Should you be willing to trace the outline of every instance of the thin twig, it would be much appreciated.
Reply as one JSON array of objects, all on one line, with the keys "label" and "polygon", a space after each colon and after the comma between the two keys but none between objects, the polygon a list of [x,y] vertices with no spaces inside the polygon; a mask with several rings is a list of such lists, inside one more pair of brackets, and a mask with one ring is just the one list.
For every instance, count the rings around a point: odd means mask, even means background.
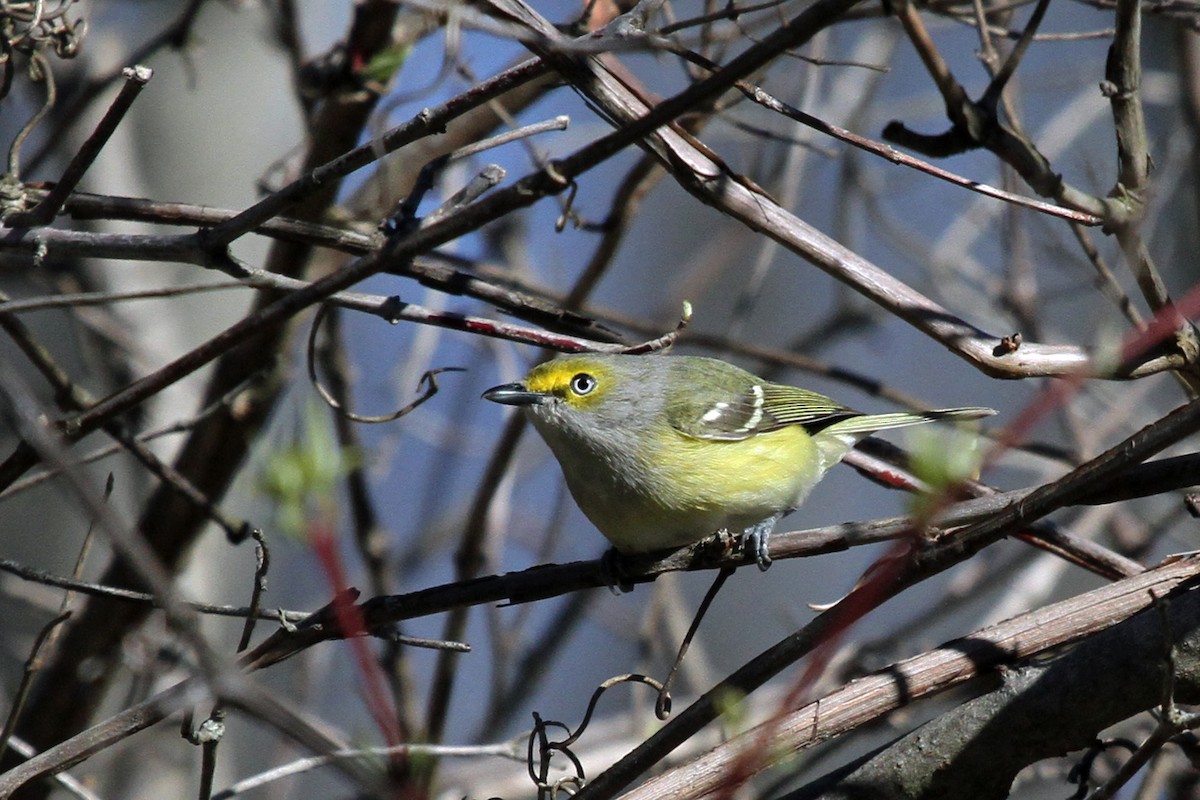
[{"label": "thin twig", "polygon": [[125,81],[120,91],[93,132],[83,144],[67,166],[59,180],[37,206],[27,213],[6,220],[7,224],[14,227],[23,226],[31,227],[51,223],[62,208],[68,196],[72,193],[123,120],[142,90],[152,77],[153,73],[148,67],[138,65],[122,71]]},{"label": "thin twig", "polygon": [[[106,586],[92,582],[63,577],[41,570],[31,568],[9,559],[0,559],[0,572],[5,572],[27,581],[65,589],[85,595],[106,597],[114,599],[146,604],[161,609],[161,604],[152,594],[118,587]],[[245,618],[252,615],[261,620],[297,622],[309,617],[312,612],[280,609],[254,609],[247,607],[190,602],[187,607],[200,614],[240,618]]]},{"label": "thin twig", "polygon": [[328,754],[295,760],[275,767],[252,777],[240,780],[227,788],[213,794],[212,800],[228,800],[285,778],[292,777],[329,765],[339,759],[355,759],[374,760],[398,755],[437,758],[474,758],[497,757],[520,762],[525,760],[515,743],[499,743],[464,746],[425,744],[408,744],[391,747],[380,747],[339,750]]}]

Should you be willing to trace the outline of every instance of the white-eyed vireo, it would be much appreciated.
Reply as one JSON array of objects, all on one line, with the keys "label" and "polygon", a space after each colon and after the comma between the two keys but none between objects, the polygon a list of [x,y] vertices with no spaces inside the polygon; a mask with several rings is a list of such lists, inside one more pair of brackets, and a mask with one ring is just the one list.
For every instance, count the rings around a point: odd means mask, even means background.
[{"label": "white-eyed vireo", "polygon": [[769,382],[721,360],[688,356],[588,354],[563,357],[538,365],[520,382],[493,387],[482,395],[487,400],[523,408],[560,463],[568,488],[581,509],[619,552],[636,553],[685,546],[722,530],[742,533],[743,546],[764,570],[770,563],[766,540],[779,519],[800,505],[817,482],[856,442],[875,431],[948,418],[971,419],[996,413],[988,408],[959,408],[920,412],[862,414],[812,391]]}]

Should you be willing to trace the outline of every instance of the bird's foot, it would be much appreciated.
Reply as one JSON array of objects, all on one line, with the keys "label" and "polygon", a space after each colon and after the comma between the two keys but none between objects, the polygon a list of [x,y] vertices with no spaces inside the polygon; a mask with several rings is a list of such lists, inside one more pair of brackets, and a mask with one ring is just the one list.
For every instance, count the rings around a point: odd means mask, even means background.
[{"label": "bird's foot", "polygon": [[768,546],[769,537],[782,514],[776,514],[746,529],[741,536],[741,544],[744,555],[748,558],[752,555],[760,571],[765,571],[770,567],[772,560],[769,555]]},{"label": "bird's foot", "polygon": [[614,548],[610,548],[602,555],[600,567],[605,585],[613,595],[619,596],[632,591],[634,587],[624,567],[623,556]]}]

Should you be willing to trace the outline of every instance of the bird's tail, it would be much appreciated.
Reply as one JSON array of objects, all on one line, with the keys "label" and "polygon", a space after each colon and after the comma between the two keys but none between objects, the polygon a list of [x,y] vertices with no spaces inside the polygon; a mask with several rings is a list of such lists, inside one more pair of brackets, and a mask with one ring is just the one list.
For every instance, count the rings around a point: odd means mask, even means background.
[{"label": "bird's tail", "polygon": [[966,421],[994,415],[998,413],[993,409],[981,407],[964,407],[960,408],[941,409],[919,412],[895,412],[879,414],[867,414],[840,420],[827,428],[827,432],[846,435],[868,434],[876,431],[930,422],[947,420]]}]

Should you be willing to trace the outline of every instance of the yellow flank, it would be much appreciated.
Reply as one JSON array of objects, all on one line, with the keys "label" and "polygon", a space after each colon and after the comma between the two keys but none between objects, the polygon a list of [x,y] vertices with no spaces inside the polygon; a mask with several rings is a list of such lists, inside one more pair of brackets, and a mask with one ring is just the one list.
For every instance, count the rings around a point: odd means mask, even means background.
[{"label": "yellow flank", "polygon": [[821,457],[812,438],[800,426],[791,426],[740,441],[732,442],[692,439],[668,427],[659,434],[675,437],[671,444],[657,449],[653,464],[637,458],[638,485],[614,483],[606,470],[581,468],[560,458],[568,484],[577,503],[602,533],[622,552],[637,553],[687,545],[722,530],[737,534],[778,512],[798,506],[822,474]]},{"label": "yellow flank", "polygon": [[[733,520],[743,516],[754,518],[747,525],[767,517],[776,511],[797,506],[819,478],[819,454],[811,436],[801,426],[790,426],[743,440],[731,442],[695,439],[672,430],[664,434],[676,437],[674,442],[658,449],[653,471],[659,496],[670,497],[679,511],[724,512]],[[780,480],[780,476],[789,476],[788,480]]]}]

